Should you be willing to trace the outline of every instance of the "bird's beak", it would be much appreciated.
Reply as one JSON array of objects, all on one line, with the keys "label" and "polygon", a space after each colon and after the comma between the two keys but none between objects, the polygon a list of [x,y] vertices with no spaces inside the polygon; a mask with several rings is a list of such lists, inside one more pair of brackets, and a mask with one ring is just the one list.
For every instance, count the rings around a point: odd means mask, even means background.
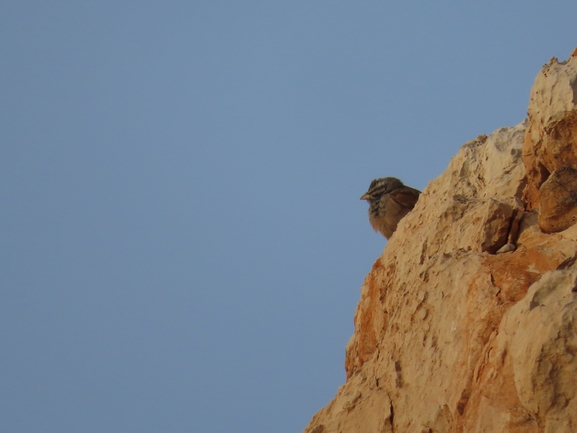
[{"label": "bird's beak", "polygon": [[360,199],[361,200],[368,200],[370,199],[370,195],[369,193],[365,193]]}]

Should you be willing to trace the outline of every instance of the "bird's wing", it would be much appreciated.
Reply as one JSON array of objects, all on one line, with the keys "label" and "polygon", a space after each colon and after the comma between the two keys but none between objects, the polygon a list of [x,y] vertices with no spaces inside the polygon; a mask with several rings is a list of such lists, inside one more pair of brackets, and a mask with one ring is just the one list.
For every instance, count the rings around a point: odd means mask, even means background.
[{"label": "bird's wing", "polygon": [[389,193],[391,198],[400,205],[411,209],[414,207],[419,197],[420,192],[418,190],[408,187],[404,187],[395,189]]}]

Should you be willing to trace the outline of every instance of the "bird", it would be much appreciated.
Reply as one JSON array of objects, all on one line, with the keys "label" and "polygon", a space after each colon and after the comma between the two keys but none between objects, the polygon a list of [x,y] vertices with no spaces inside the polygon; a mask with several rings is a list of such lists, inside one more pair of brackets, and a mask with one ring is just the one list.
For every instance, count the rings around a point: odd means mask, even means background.
[{"label": "bird", "polygon": [[367,192],[361,196],[360,200],[367,200],[369,204],[368,214],[370,223],[375,232],[380,232],[388,241],[396,230],[399,221],[409,213],[414,207],[420,195],[420,191],[404,185],[398,178],[392,177],[374,179],[371,183]]}]

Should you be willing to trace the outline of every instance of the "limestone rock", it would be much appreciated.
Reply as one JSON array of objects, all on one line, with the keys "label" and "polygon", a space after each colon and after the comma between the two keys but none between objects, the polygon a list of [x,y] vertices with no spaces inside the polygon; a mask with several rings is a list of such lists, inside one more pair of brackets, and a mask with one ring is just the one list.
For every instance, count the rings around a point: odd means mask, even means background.
[{"label": "limestone rock", "polygon": [[524,197],[528,209],[536,209],[539,205],[539,189],[553,171],[564,165],[577,169],[577,56],[573,55],[570,59],[564,62],[559,62],[556,58],[552,58],[549,63],[545,65],[535,80],[530,96],[528,111],[529,121],[523,149],[523,157],[527,170],[528,182]]},{"label": "limestone rock", "polygon": [[[521,201],[515,197],[511,197],[506,200],[500,201],[492,198],[487,200],[483,208],[484,217],[481,223],[481,251],[485,251],[491,253],[511,251],[514,248],[518,233],[520,224],[524,211]],[[501,249],[506,245],[511,246],[505,251]]]},{"label": "limestone rock", "polygon": [[[451,161],[445,172],[425,188],[415,208],[402,221],[364,282],[354,320],[355,331],[346,348],[345,367],[347,378],[332,401],[315,415],[305,433],[381,433],[385,432],[448,433],[482,433],[577,432],[577,225],[547,234],[540,228],[542,217],[533,209],[524,210],[521,202],[527,179],[522,153],[533,123],[524,122],[512,128],[503,128],[465,144]],[[541,184],[541,199],[546,200],[544,190],[553,201],[563,201],[564,170],[558,165],[550,170],[562,180]],[[545,107],[541,106],[540,115],[545,119]]]},{"label": "limestone rock", "polygon": [[551,173],[550,177],[543,183],[539,189],[539,225],[542,230],[549,233],[561,231],[566,229],[573,225],[577,220],[577,168],[562,165]]}]

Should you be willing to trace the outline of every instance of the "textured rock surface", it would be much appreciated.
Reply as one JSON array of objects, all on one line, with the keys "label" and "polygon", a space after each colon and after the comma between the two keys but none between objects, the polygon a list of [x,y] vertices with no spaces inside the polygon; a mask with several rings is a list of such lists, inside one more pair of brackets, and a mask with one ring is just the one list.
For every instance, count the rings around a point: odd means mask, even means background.
[{"label": "textured rock surface", "polygon": [[553,171],[564,165],[570,167],[577,168],[577,49],[568,61],[560,62],[554,57],[543,68],[537,76],[531,91],[528,110],[529,122],[523,150],[523,157],[527,170],[528,185],[524,197],[528,209],[535,209],[539,207],[539,189]]},{"label": "textured rock surface", "polygon": [[[539,228],[537,212],[530,207],[525,212],[521,203],[527,182],[524,162],[532,163],[523,152],[534,124],[525,122],[515,127],[501,129],[488,136],[481,136],[463,146],[440,177],[432,181],[423,192],[414,210],[403,219],[363,284],[355,318],[355,332],[347,346],[345,364],[347,380],[330,403],[313,417],[305,433],[358,432],[463,432],[577,432],[577,225],[548,235]],[[541,94],[543,100],[554,100]]]},{"label": "textured rock surface", "polygon": [[546,181],[539,187],[539,225],[542,230],[547,233],[562,231],[572,226],[577,220],[577,169],[566,165],[562,165],[553,171]]}]

